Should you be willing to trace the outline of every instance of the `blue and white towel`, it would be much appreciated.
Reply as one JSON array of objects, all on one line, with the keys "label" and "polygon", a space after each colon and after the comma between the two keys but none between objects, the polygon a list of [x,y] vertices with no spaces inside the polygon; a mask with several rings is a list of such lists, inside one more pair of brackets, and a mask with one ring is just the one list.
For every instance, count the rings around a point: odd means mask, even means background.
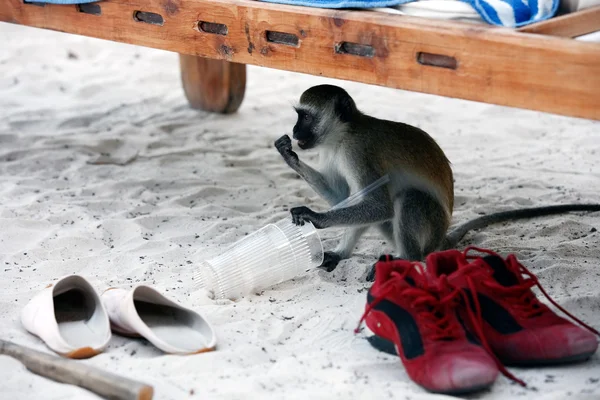
[{"label": "blue and white towel", "polygon": [[[455,0],[462,1],[472,6],[478,13],[484,21],[490,24],[514,28],[545,20],[552,17],[556,14],[560,0]],[[392,7],[413,2],[416,0],[260,0],[265,2],[314,7],[325,8],[369,8]]]},{"label": "blue and white towel", "polygon": [[[483,20],[490,24],[508,27],[519,27],[551,18],[556,14],[560,0],[456,0],[470,4],[479,14]],[[265,2],[324,8],[372,8],[391,7],[409,3],[419,0],[260,0]],[[33,2],[56,4],[80,4],[94,2],[99,0],[27,0]]]},{"label": "blue and white towel", "polygon": [[37,3],[56,4],[67,5],[93,3],[98,2],[103,0],[26,0],[26,2],[31,3]]}]

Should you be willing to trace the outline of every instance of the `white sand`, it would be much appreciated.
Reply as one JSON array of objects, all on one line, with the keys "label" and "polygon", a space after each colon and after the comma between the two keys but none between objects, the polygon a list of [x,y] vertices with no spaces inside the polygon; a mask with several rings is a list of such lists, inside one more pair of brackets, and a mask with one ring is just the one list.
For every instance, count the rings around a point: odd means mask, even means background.
[{"label": "white sand", "polygon": [[[381,253],[392,250],[373,230],[359,243],[354,256],[332,273],[316,272],[237,302],[214,302],[191,289],[194,264],[245,234],[288,215],[288,207],[305,204],[320,210],[325,204],[287,168],[271,143],[292,128],[295,118],[290,104],[308,87],[328,80],[250,66],[245,102],[237,114],[223,117],[189,109],[181,88],[176,54],[0,23],[0,263],[0,337],[48,352],[43,343],[23,330],[18,315],[28,300],[46,285],[64,274],[85,274],[102,291],[110,285],[126,286],[140,282],[150,283],[171,297],[204,313],[217,328],[219,351],[190,357],[166,356],[145,342],[114,336],[106,352],[84,362],[154,384],[157,399],[443,399],[427,393],[409,380],[398,358],[378,353],[352,332],[364,308],[367,284],[363,280],[366,269]],[[363,110],[380,117],[404,121],[421,127],[435,136],[452,161],[456,180],[456,223],[486,212],[533,205],[600,201],[600,123],[338,81],[349,91]],[[557,301],[595,327],[600,329],[600,232],[599,213],[538,219],[492,227],[469,235],[464,242],[492,248],[504,254],[514,252],[533,270]],[[533,387],[525,390],[500,377],[490,392],[471,397],[481,399],[600,399],[600,354],[576,366],[511,370]],[[95,399],[93,394],[73,386],[62,385],[27,372],[19,362],[0,355],[0,399]],[[340,230],[322,232],[327,249],[334,246]]]}]

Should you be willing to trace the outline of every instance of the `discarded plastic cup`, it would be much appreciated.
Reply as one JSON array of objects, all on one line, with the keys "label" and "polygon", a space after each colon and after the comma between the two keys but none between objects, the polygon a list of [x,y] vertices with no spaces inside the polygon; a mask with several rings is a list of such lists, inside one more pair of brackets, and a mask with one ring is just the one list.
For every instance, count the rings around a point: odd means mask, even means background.
[{"label": "discarded plastic cup", "polygon": [[[301,226],[295,225],[289,217],[266,226],[233,244],[219,256],[202,262],[193,277],[197,288],[205,288],[217,299],[233,299],[268,288],[298,276],[322,264],[324,256],[322,244],[316,228],[308,222]],[[366,187],[337,204],[332,209],[347,207],[360,202],[364,196],[390,182],[390,177],[385,175]]]},{"label": "discarded plastic cup", "polygon": [[194,275],[194,280],[198,288],[206,288],[216,299],[233,299],[257,292],[293,278],[321,265],[324,256],[322,244],[316,228],[310,223],[306,223],[302,226],[295,225],[289,217],[275,223],[270,224],[234,243],[220,255],[211,259],[203,261]]}]

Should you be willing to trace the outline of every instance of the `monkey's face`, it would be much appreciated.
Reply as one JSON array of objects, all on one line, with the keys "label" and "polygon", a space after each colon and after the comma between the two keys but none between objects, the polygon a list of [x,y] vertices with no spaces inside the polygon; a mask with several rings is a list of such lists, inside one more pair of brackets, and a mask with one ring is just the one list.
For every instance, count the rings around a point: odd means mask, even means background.
[{"label": "monkey's face", "polygon": [[297,121],[293,129],[293,137],[297,142],[299,147],[304,150],[314,147],[317,143],[318,136],[316,132],[317,128],[318,120],[310,111],[299,108],[296,111],[298,115]]}]

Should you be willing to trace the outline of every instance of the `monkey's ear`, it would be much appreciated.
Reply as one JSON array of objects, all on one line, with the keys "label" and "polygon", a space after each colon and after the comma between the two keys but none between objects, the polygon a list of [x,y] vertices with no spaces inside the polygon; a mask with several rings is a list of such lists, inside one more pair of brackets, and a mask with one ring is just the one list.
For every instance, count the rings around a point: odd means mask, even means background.
[{"label": "monkey's ear", "polygon": [[336,113],[342,122],[349,122],[353,120],[355,106],[353,100],[348,96],[338,96],[335,103],[335,109]]}]

